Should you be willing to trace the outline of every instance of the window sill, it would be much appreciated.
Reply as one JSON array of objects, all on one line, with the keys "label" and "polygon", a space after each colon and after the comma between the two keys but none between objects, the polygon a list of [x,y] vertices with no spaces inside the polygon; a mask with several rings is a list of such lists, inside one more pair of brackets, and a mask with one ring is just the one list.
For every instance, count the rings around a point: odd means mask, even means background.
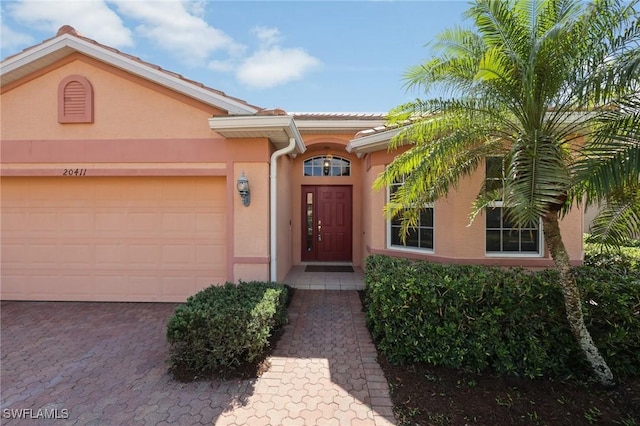
[{"label": "window sill", "polygon": [[488,258],[542,258],[544,254],[538,253],[530,253],[508,252],[485,252],[485,256]]},{"label": "window sill", "polygon": [[387,246],[387,250],[410,253],[421,254],[431,254],[431,255],[435,253],[434,249],[429,249],[417,248],[401,246],[397,246],[389,245],[391,246]]}]

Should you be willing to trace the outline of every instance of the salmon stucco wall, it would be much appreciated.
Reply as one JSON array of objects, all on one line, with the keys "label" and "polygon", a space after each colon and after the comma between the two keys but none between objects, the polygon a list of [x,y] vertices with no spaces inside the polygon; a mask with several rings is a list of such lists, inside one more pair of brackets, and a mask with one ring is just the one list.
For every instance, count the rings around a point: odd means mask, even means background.
[{"label": "salmon stucco wall", "polygon": [[[233,165],[234,174],[233,187],[227,189],[233,193],[233,241],[229,241],[233,248],[233,263],[234,279],[269,281],[269,275],[269,167],[268,163],[246,163],[238,162]],[[250,185],[250,206],[244,206],[235,186],[235,184],[243,171]]]},{"label": "salmon stucco wall", "polygon": [[[188,138],[212,137],[207,119],[213,114],[220,114],[219,110],[197,102],[189,98],[100,62],[80,55],[72,55],[65,60],[50,67],[47,72],[22,84],[3,89],[2,98],[3,121],[13,124],[3,129],[2,139],[96,139],[98,135],[102,139],[148,139],[174,137]],[[80,75],[88,79],[94,90],[94,124],[60,124],[57,119],[58,99],[57,87],[60,81],[72,74]],[[4,106],[11,105],[11,109]]]},{"label": "salmon stucco wall", "polygon": [[[553,266],[553,262],[543,244],[541,256],[505,256],[485,253],[485,216],[482,212],[470,223],[472,204],[479,191],[484,178],[484,168],[480,167],[471,176],[461,180],[457,190],[452,190],[446,198],[438,200],[434,205],[434,250],[431,252],[389,247],[388,242],[388,228],[383,211],[387,196],[386,190],[372,191],[370,196],[369,211],[365,211],[365,254],[384,254],[449,263],[466,263],[507,266],[524,266],[533,268]],[[582,210],[574,207],[561,221],[560,225],[566,249],[573,264],[580,264],[583,257],[582,235],[583,221]],[[372,153],[372,167],[364,172],[364,181],[370,188],[375,179],[392,159],[388,152]]]},{"label": "salmon stucco wall", "polygon": [[[228,161],[267,161],[269,153],[268,141],[228,140],[219,136],[208,127],[208,119],[213,115],[220,115],[222,111],[93,59],[77,54],[73,54],[38,73],[3,87],[0,102],[2,109],[1,133],[2,167],[3,175],[62,176],[65,168],[84,169],[90,176],[125,176],[135,174],[158,175],[225,175]],[[94,96],[94,123],[58,123],[58,84],[70,75],[81,75],[92,84]]]},{"label": "salmon stucco wall", "polygon": [[277,235],[275,236],[277,243],[277,280],[282,282],[291,268],[293,263],[293,256],[292,252],[293,240],[293,186],[291,176],[293,168],[293,160],[287,155],[278,158],[278,173],[277,204]]},{"label": "salmon stucco wall", "polygon": [[[143,253],[138,243],[108,253],[123,264],[109,265],[120,273],[108,271],[109,284],[103,276],[96,278],[96,291],[81,293],[65,284],[74,273],[63,261],[59,270],[46,272],[55,294],[33,292],[33,297],[54,300],[182,300],[205,285],[239,280],[269,280],[268,164],[271,146],[266,138],[242,139],[225,139],[209,128],[208,119],[222,111],[92,59],[74,54],[38,73],[4,87],[0,98],[2,113],[0,146],[2,157],[2,179],[27,179],[38,184],[78,185],[93,182],[102,189],[101,182],[109,182],[116,197],[112,210],[125,218],[122,240],[136,234],[126,220],[137,217],[138,212],[128,213],[127,200],[128,188],[136,188],[159,177],[164,192],[178,198],[196,188],[203,188],[196,199],[183,201],[182,212],[167,204],[168,211],[163,211],[164,197],[154,201],[154,220],[161,216],[162,226],[147,229],[148,251]],[[58,84],[71,74],[84,76],[92,84],[94,96],[94,123],[59,123],[57,114]],[[184,265],[184,272],[175,272],[151,286],[139,278],[139,272],[128,269],[125,251],[152,259],[148,253],[161,253],[162,266]],[[200,235],[216,247],[214,258],[200,246],[189,246],[191,237],[177,243],[163,241],[165,228],[173,232],[173,227],[192,229],[205,226],[208,233]],[[11,229],[16,239],[3,248],[3,257],[14,260],[21,250],[30,250],[39,241],[20,238],[31,225],[23,221]],[[106,213],[83,192],[77,201],[86,204],[84,223],[97,225]],[[252,201],[250,207],[244,207],[236,189],[236,181],[243,169],[250,181]],[[65,227],[57,226],[51,233],[56,245],[77,243]],[[200,202],[211,203],[217,209],[215,219],[209,220],[209,211],[190,212],[189,208]],[[29,264],[11,264],[11,279],[32,273]],[[65,205],[59,205],[62,210],[49,212],[64,224],[73,216],[64,214]],[[38,217],[40,206],[30,206],[24,214],[28,221]],[[185,263],[192,258],[202,263],[193,265]],[[10,270],[3,267],[3,284]],[[58,250],[67,257],[72,250]],[[5,217],[3,208],[3,220],[12,220],[18,216]],[[164,271],[153,267],[158,275]],[[80,170],[66,175],[67,170]],[[150,275],[146,279],[150,282],[155,278]]]}]

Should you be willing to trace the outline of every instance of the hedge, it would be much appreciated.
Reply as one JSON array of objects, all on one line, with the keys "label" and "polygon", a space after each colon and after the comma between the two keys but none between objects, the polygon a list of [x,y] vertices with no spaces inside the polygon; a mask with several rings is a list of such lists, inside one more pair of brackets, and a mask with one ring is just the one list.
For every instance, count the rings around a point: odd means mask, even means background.
[{"label": "hedge", "polygon": [[211,286],[188,298],[186,304],[178,306],[167,324],[167,339],[170,344],[170,371],[183,378],[187,376],[195,377],[216,375],[224,377],[229,376],[255,362],[266,353],[271,335],[280,327],[286,323],[287,317],[286,304],[288,290],[284,285],[264,282],[240,282],[239,284],[227,283],[221,286]]},{"label": "hedge", "polygon": [[[379,348],[392,363],[426,362],[431,364],[474,371],[492,370],[499,373],[530,377],[549,376],[555,377],[590,376],[589,369],[568,327],[561,293],[554,270],[533,273],[522,269],[463,265],[445,265],[375,255],[368,258],[366,263],[365,298],[368,325]],[[595,341],[615,373],[619,375],[640,375],[640,276],[632,274],[625,275],[599,268],[583,267],[575,269],[584,302],[585,319]]]},{"label": "hedge", "polygon": [[584,248],[585,252],[584,259],[584,265],[615,270],[622,273],[631,273],[640,274],[640,240],[629,240],[625,245],[615,249],[611,248],[607,248],[597,244],[588,242],[588,235],[585,239]]}]

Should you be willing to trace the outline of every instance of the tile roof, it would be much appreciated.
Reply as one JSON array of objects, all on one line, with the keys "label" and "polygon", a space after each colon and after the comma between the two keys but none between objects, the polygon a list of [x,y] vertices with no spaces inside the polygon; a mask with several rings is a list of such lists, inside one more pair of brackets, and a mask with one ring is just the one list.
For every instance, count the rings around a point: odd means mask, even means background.
[{"label": "tile roof", "polygon": [[71,25],[63,25],[57,32],[55,36],[45,40],[35,45],[28,47],[17,53],[4,58],[1,62],[5,62],[8,60],[38,47],[54,39],[66,34],[75,37],[93,45],[99,47],[115,54],[136,62],[142,65],[159,71],[167,75],[178,79],[184,82],[215,94],[245,105],[250,108],[258,110],[263,110],[264,108],[250,104],[244,100],[228,95],[224,92],[207,86],[199,82],[187,78],[177,73],[164,69],[158,65],[145,61],[138,57],[128,54],[109,46],[100,43],[92,39],[86,37],[77,32]]},{"label": "tile roof", "polygon": [[357,120],[384,120],[386,117],[386,113],[368,113],[346,112],[294,112],[288,114],[291,115],[296,119],[330,120],[335,119],[339,119],[346,120],[350,119]]}]

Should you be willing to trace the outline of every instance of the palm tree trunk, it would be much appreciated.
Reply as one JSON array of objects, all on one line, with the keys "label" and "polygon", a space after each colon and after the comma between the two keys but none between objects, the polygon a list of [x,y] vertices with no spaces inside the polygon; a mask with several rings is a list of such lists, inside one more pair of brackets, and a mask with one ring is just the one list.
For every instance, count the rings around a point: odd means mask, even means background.
[{"label": "palm tree trunk", "polygon": [[543,230],[546,243],[560,276],[560,283],[563,293],[567,318],[572,332],[592,368],[597,379],[603,386],[614,386],[613,375],[605,360],[601,355],[584,323],[582,304],[575,277],[572,271],[569,258],[560,233],[558,217],[557,212],[552,211],[543,217]]}]

